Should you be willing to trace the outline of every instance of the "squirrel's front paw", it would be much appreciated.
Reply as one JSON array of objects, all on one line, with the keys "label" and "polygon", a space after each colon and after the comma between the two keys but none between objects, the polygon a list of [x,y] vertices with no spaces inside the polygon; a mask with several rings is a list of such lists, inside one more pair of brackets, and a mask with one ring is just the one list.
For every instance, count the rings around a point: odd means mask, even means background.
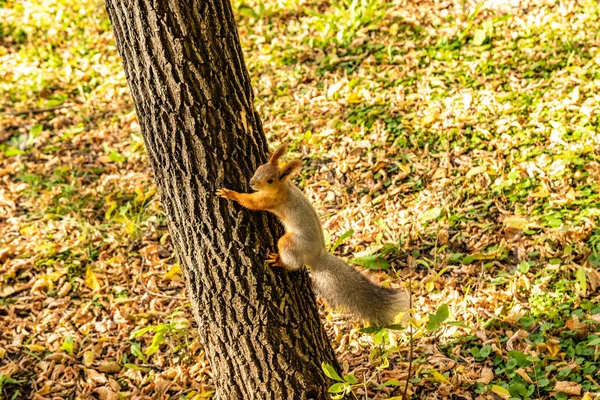
[{"label": "squirrel's front paw", "polygon": [[236,192],[229,189],[223,188],[216,190],[216,192],[217,196],[231,200],[235,200],[235,196]]}]

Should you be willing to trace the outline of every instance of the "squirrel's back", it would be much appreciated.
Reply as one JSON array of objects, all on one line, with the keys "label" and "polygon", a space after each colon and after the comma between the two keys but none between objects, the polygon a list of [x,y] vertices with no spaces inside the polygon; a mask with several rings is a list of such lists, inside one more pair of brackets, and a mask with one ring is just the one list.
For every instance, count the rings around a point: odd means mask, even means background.
[{"label": "squirrel's back", "polygon": [[320,220],[314,208],[310,202],[293,182],[288,180],[285,195],[287,199],[277,206],[273,211],[277,215],[284,225],[286,232],[291,232],[302,237],[307,242],[311,243],[310,247],[307,251],[325,250],[324,237]]}]

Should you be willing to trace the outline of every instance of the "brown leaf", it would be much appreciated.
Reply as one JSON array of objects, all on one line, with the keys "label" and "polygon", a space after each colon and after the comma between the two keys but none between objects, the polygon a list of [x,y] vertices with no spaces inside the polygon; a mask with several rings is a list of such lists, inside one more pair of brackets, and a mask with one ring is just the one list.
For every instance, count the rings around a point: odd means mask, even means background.
[{"label": "brown leaf", "polygon": [[99,387],[94,390],[99,396],[101,400],[118,400],[118,395],[113,390],[113,389],[107,386],[102,386],[104,387]]},{"label": "brown leaf", "polygon": [[6,285],[2,285],[4,286],[0,286],[0,297],[7,297],[15,293],[16,291],[16,289],[12,286]]},{"label": "brown leaf", "polygon": [[554,387],[554,391],[559,392],[570,395],[580,395],[581,393],[581,389],[582,389],[580,384],[574,382],[564,381],[557,381]]},{"label": "brown leaf", "polygon": [[476,380],[476,382],[480,382],[485,384],[489,384],[494,378],[494,375],[493,370],[487,367],[484,367],[481,372],[480,377],[480,378]]},{"label": "brown leaf", "polygon": [[587,324],[581,323],[579,319],[576,315],[572,314],[572,319],[568,320],[565,322],[565,326],[569,329],[575,331],[576,333],[579,337],[583,337],[587,336],[588,332],[588,328]]},{"label": "brown leaf", "polygon": [[514,350],[514,342],[520,340],[518,339],[523,339],[529,337],[529,333],[523,330],[519,330],[513,334],[508,340],[506,343],[506,346],[508,350]]},{"label": "brown leaf", "polygon": [[600,273],[596,270],[592,268],[586,268],[586,273],[587,279],[590,285],[591,292],[595,292],[598,287],[600,287]]},{"label": "brown leaf", "polygon": [[98,369],[102,372],[107,373],[117,373],[121,371],[121,366],[115,361],[102,361]]},{"label": "brown leaf", "polygon": [[107,383],[107,379],[105,375],[98,372],[93,369],[87,369],[86,371],[88,379],[95,383],[103,384]]}]

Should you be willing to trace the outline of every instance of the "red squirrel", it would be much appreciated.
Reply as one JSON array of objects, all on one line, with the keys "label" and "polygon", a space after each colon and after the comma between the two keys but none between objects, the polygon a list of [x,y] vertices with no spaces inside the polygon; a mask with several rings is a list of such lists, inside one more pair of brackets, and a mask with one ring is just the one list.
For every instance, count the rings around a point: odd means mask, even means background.
[{"label": "red squirrel", "polygon": [[256,191],[252,193],[240,193],[224,188],[217,191],[218,196],[234,201],[251,210],[266,210],[276,215],[284,225],[286,232],[278,241],[279,254],[269,254],[266,261],[273,266],[281,267],[289,271],[299,270],[302,266],[307,266],[316,291],[326,299],[330,306],[345,309],[360,319],[379,325],[391,324],[398,312],[407,310],[409,302],[406,293],[400,290],[382,287],[374,283],[347,263],[327,251],[320,221],[315,209],[290,178],[300,171],[302,164],[300,160],[291,161],[280,168],[278,162],[287,149],[287,144],[282,144],[271,156],[267,164],[259,166],[250,182],[250,186]]}]

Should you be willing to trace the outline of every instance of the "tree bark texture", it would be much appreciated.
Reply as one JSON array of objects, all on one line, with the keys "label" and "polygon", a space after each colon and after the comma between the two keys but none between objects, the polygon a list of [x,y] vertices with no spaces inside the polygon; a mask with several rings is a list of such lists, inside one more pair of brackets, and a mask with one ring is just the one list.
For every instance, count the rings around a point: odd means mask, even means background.
[{"label": "tree bark texture", "polygon": [[224,187],[248,192],[248,181],[255,169],[267,159],[267,143],[258,117],[254,110],[253,95],[229,0],[123,0],[107,0],[107,7],[151,162],[200,333],[216,382],[218,397],[222,399],[283,399],[328,398],[326,392],[328,384],[320,366],[323,361],[336,365],[335,356],[319,318],[307,273],[288,273],[266,267],[264,261],[267,251],[275,249],[274,235],[279,236],[281,230],[273,217],[264,213],[248,211],[215,195],[216,188]]}]

